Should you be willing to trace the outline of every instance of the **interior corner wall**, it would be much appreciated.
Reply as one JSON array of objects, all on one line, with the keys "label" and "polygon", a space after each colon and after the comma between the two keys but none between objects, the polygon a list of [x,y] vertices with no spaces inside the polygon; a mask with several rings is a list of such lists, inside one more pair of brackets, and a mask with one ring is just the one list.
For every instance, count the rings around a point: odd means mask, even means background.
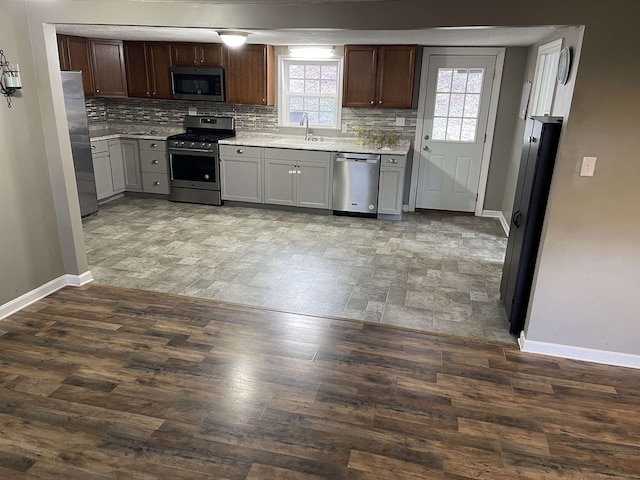
[{"label": "interior corner wall", "polygon": [[13,97],[11,108],[8,108],[5,98],[0,96],[0,143],[2,147],[0,185],[0,306],[64,274],[56,215],[52,200],[52,191],[40,119],[39,95],[29,34],[26,0],[5,0],[2,4],[2,14],[0,18],[0,46],[9,61],[19,64],[23,89]]},{"label": "interior corner wall", "polygon": [[518,124],[518,114],[527,54],[527,47],[511,47],[506,49],[500,93],[493,139],[493,143],[484,202],[484,210],[502,210],[504,192],[507,175],[512,156],[512,147],[514,135]]}]

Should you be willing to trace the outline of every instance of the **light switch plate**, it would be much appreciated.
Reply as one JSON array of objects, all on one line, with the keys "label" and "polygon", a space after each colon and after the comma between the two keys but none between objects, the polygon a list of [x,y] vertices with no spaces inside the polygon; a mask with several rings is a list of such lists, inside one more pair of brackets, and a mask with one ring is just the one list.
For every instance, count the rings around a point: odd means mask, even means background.
[{"label": "light switch plate", "polygon": [[589,157],[585,156],[583,159],[581,168],[580,172],[580,176],[593,176],[595,171],[595,167],[597,159],[597,157]]},{"label": "light switch plate", "polygon": [[341,132],[343,133],[347,133],[347,127],[348,127],[347,123],[342,123],[341,128]]},{"label": "light switch plate", "polygon": [[397,117],[395,118],[396,124],[396,126],[402,127],[405,126],[405,118],[403,117]]},{"label": "light switch plate", "polygon": [[197,108],[195,107],[189,107],[188,110],[189,115],[196,115],[197,113]]}]

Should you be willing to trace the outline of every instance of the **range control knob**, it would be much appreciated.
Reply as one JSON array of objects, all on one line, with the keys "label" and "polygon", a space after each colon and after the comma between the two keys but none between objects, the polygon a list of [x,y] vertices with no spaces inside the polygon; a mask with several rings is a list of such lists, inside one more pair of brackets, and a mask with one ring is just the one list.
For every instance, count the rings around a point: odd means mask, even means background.
[{"label": "range control knob", "polygon": [[184,146],[185,142],[183,141],[179,142],[180,144],[180,146]]},{"label": "range control knob", "polygon": [[192,148],[196,146],[195,142],[191,142],[190,147],[192,147]]},{"label": "range control knob", "polygon": [[208,143],[207,146],[207,148],[212,148],[212,144],[210,143]]}]

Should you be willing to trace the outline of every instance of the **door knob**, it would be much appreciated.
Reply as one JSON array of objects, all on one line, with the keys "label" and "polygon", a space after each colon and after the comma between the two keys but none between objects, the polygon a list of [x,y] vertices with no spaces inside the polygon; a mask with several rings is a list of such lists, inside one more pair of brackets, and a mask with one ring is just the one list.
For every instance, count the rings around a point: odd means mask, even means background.
[{"label": "door knob", "polygon": [[425,140],[429,140],[430,136],[429,135],[425,135],[424,138]]},{"label": "door knob", "polygon": [[423,149],[425,151],[429,151],[429,150],[428,146],[424,146]]}]

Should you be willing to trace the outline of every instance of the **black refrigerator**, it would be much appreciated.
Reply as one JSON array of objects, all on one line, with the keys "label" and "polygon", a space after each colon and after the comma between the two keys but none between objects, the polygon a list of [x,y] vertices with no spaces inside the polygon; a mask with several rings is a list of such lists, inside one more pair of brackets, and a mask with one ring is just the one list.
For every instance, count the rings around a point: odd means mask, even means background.
[{"label": "black refrigerator", "polygon": [[546,116],[527,118],[521,157],[507,247],[500,288],[501,296],[510,324],[510,333],[518,336],[523,329],[528,308],[537,256],[559,140],[562,122],[562,118]]}]

